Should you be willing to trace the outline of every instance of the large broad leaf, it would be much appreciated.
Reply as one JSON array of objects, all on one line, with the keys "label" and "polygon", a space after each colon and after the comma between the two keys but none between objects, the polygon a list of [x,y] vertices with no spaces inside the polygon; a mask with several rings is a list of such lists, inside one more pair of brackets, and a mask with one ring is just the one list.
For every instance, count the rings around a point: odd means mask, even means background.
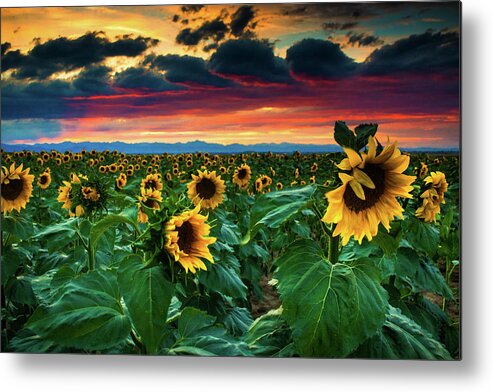
[{"label": "large broad leaf", "polygon": [[251,211],[250,220],[250,231],[241,243],[246,243],[255,236],[259,229],[265,226],[271,228],[278,228],[285,222],[295,216],[298,212],[306,207],[316,189],[312,186],[305,187],[292,189],[264,194],[258,197]]},{"label": "large broad leaf", "polygon": [[178,323],[178,329],[179,337],[175,344],[169,351],[170,354],[182,354],[208,356],[251,356],[251,353],[245,343],[228,334],[224,328],[215,325],[215,317],[209,316],[204,312],[194,308],[186,307],[181,314]]},{"label": "large broad leaf", "polygon": [[334,128],[334,139],[340,146],[347,147],[354,149],[356,148],[356,137],[353,131],[348,128],[345,122],[341,121],[336,121]]},{"label": "large broad leaf", "polygon": [[248,310],[249,309],[236,307],[228,311],[226,315],[222,317],[222,322],[228,330],[233,336],[242,336],[249,328],[253,322],[252,316]]},{"label": "large broad leaf", "polygon": [[415,322],[401,313],[399,309],[389,306],[388,313],[383,328],[374,336],[369,339],[360,347],[353,357],[366,358],[409,359],[448,360],[452,359],[450,355],[443,345],[433,338],[431,334],[423,329]]},{"label": "large broad leaf", "polygon": [[295,354],[291,336],[291,331],[286,321],[282,316],[282,308],[271,311],[255,320],[248,331],[244,336],[244,340],[252,351],[255,356],[274,357],[289,357]]},{"label": "large broad leaf", "polygon": [[408,240],[412,247],[427,253],[431,258],[436,253],[440,238],[439,230],[433,225],[419,220],[413,217],[411,217],[405,221],[406,239]]},{"label": "large broad leaf", "polygon": [[124,224],[128,225],[132,227],[136,230],[138,230],[137,224],[133,220],[123,215],[112,214],[107,216],[101,220],[90,229],[89,239],[92,247],[96,248],[98,242],[106,231],[120,224]]},{"label": "large broad leaf", "polygon": [[70,219],[64,221],[60,223],[50,225],[46,228],[41,231],[35,236],[32,238],[42,242],[46,247],[49,253],[51,253],[61,249],[63,249],[77,238],[76,233],[76,225],[77,219]]},{"label": "large broad leaf", "polygon": [[377,132],[378,124],[361,124],[355,127],[356,139],[356,150],[360,150],[368,144],[368,138],[371,136],[375,136],[376,132]]},{"label": "large broad leaf", "polygon": [[63,295],[54,303],[45,309],[42,316],[29,320],[27,327],[41,337],[63,346],[89,350],[98,350],[112,347],[128,337],[130,332],[130,322],[124,314],[120,301],[120,295],[115,274],[111,271],[93,271],[73,280],[65,286]]},{"label": "large broad leaf", "polygon": [[213,252],[215,264],[207,263],[207,271],[200,271],[198,274],[199,281],[210,290],[235,298],[239,298],[246,299],[248,288],[243,282],[240,277],[240,265],[238,260],[232,253],[224,252]]},{"label": "large broad leaf", "polygon": [[425,258],[421,258],[419,267],[413,280],[413,285],[420,291],[430,291],[440,295],[448,299],[453,299],[453,295],[451,290],[447,284],[444,277],[440,271],[430,260]]},{"label": "large broad leaf", "polygon": [[165,279],[164,269],[161,265],[152,267],[146,267],[143,262],[141,257],[135,255],[131,255],[123,260],[118,271],[118,282],[126,305],[134,326],[139,334],[148,354],[154,354],[158,351],[163,335],[164,329],[168,315],[168,311],[173,293],[173,285]]},{"label": "large broad leaf", "polygon": [[284,315],[292,329],[295,344],[300,355],[311,357],[345,357],[367,338],[375,333],[383,325],[387,303],[387,294],[380,284],[380,277],[378,271],[368,259],[355,260],[346,264],[332,264],[322,256],[322,252],[317,243],[309,240],[293,242],[284,255],[275,262],[278,267],[275,276],[279,282],[278,286],[284,310]]}]

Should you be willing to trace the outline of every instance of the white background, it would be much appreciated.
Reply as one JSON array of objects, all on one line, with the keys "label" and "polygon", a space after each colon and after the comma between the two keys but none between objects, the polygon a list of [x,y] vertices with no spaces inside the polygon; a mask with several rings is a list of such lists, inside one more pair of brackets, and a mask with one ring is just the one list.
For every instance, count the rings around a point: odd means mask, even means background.
[{"label": "white background", "polygon": [[[139,357],[105,356],[0,354],[0,384],[3,391],[45,390],[54,391],[133,391],[142,392],[147,390],[180,391],[280,390],[295,391],[374,391],[482,391],[491,390],[493,384],[492,345],[493,328],[492,315],[493,259],[489,253],[493,246],[491,235],[493,228],[491,205],[493,201],[491,159],[493,155],[492,49],[493,25],[491,18],[491,0],[464,0],[462,34],[463,84],[462,167],[463,267],[463,360],[459,362],[445,362],[282,359],[204,358]],[[2,0],[2,6],[67,5],[82,5],[165,4],[171,1],[105,1],[75,0],[43,1]],[[198,1],[176,0],[177,3],[202,3]]]}]

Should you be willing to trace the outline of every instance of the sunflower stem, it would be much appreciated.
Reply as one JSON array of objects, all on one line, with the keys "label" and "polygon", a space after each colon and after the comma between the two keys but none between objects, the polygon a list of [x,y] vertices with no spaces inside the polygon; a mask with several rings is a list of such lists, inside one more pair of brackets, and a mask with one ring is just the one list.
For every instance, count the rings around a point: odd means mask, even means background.
[{"label": "sunflower stem", "polygon": [[338,262],[339,252],[339,243],[340,237],[339,235],[335,236],[330,235],[329,238],[329,260],[332,264],[336,264]]}]

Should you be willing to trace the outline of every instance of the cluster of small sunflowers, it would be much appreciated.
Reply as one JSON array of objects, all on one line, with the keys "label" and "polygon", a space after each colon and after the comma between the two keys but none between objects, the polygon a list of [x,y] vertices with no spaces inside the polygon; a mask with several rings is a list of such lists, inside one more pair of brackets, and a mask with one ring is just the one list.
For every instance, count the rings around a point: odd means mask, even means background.
[{"label": "cluster of small sunflowers", "polygon": [[108,196],[106,185],[101,183],[98,179],[89,180],[87,176],[80,174],[71,173],[70,177],[70,181],[63,181],[63,185],[59,189],[59,194],[57,200],[62,203],[62,208],[68,211],[70,217],[80,217],[105,208]]}]

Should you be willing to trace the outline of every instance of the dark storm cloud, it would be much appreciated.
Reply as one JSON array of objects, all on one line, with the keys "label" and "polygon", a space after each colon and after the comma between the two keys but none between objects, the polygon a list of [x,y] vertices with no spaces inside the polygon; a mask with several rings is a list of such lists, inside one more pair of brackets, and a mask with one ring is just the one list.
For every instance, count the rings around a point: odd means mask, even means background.
[{"label": "dark storm cloud", "polygon": [[314,39],[305,39],[295,44],[287,50],[286,60],[290,67],[293,73],[302,77],[327,78],[329,79],[345,77],[353,75],[357,69],[357,64],[343,53],[339,45],[329,41]]},{"label": "dark storm cloud", "polygon": [[81,72],[76,79],[72,82],[73,87],[80,91],[84,93],[101,95],[114,93],[114,90],[110,86],[110,73],[112,69],[108,67],[100,65],[94,65],[96,66],[91,66]]},{"label": "dark storm cloud", "polygon": [[370,34],[364,33],[356,33],[352,31],[349,31],[346,36],[348,37],[347,45],[350,46],[366,47],[371,46],[378,46],[384,44],[384,41],[380,38],[376,36]]},{"label": "dark storm cloud", "polygon": [[130,67],[121,72],[117,73],[114,77],[114,86],[120,88],[141,90],[158,91],[180,90],[182,87],[170,83],[159,73],[143,67]]},{"label": "dark storm cloud", "polygon": [[381,13],[385,13],[396,12],[405,7],[405,3],[379,3],[375,4],[369,3],[320,3],[318,4],[298,4],[286,5],[281,8],[281,14],[286,15],[307,17],[321,19],[366,19]]},{"label": "dark storm cloud", "polygon": [[157,56],[148,56],[143,63],[153,68],[166,72],[166,78],[169,82],[176,83],[194,83],[204,85],[219,87],[225,87],[233,84],[232,82],[210,73],[208,70],[206,61],[201,58],[189,56],[169,55],[161,55]]},{"label": "dark storm cloud", "polygon": [[250,78],[269,83],[289,83],[291,80],[286,62],[281,58],[274,55],[273,48],[267,42],[255,40],[242,39],[238,40],[230,40],[222,44],[212,56],[209,61],[209,67],[213,72],[243,78]]},{"label": "dark storm cloud", "polygon": [[1,44],[1,53],[2,57],[11,47],[11,44],[9,42],[5,42]]},{"label": "dark storm cloud", "polygon": [[255,11],[253,7],[248,5],[246,5],[238,8],[232,16],[230,25],[231,33],[236,37],[242,36],[243,32],[250,22],[254,19],[255,15]]},{"label": "dark storm cloud", "polygon": [[380,75],[402,72],[440,72],[451,69],[459,69],[459,37],[457,32],[441,33],[428,32],[418,35],[413,35],[377,49],[367,58],[363,66],[363,72],[367,74]]},{"label": "dark storm cloud", "polygon": [[134,38],[129,35],[124,35],[111,42],[102,32],[91,32],[74,39],[65,37],[49,40],[43,43],[38,41],[35,45],[27,54],[23,54],[19,51],[8,51],[2,59],[2,72],[11,69],[15,69],[13,76],[18,79],[45,79],[58,71],[70,71],[101,62],[108,57],[121,56],[134,57],[141,54],[150,47],[155,45],[160,41],[147,37],[138,36]]},{"label": "dark storm cloud", "polygon": [[221,41],[229,30],[228,26],[219,18],[209,21],[204,22],[201,26],[196,29],[186,28],[180,31],[176,37],[176,41],[177,43],[189,46],[195,46],[204,41],[211,39],[215,42]]},{"label": "dark storm cloud", "polygon": [[184,5],[181,7],[181,11],[184,13],[195,13],[201,10],[204,6],[205,5]]},{"label": "dark storm cloud", "polygon": [[331,22],[327,22],[322,24],[322,26],[324,30],[332,32],[336,31],[340,31],[349,30],[357,26],[359,22],[349,22],[345,23]]}]

